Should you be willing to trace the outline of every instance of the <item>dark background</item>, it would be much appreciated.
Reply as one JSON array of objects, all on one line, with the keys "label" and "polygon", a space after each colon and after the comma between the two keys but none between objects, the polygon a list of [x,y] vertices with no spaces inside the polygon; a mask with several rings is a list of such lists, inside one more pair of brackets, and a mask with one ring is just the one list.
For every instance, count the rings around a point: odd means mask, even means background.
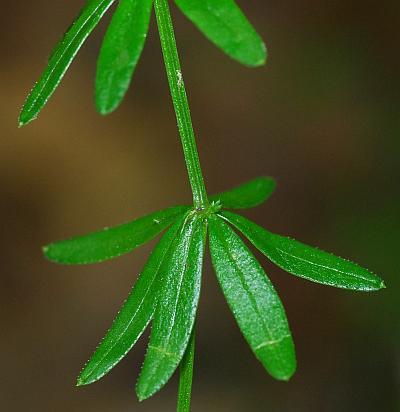
[{"label": "dark background", "polygon": [[[243,340],[218,287],[207,257],[198,321],[198,341],[192,411],[345,412],[371,411],[394,412],[400,410],[399,230],[400,226],[399,180],[400,176],[399,42],[400,8],[399,1],[274,1],[256,0],[239,2],[269,46],[268,66],[258,69],[245,69],[218,51],[174,8],[176,30],[208,192],[223,190],[262,174],[276,177],[278,190],[268,203],[245,214],[268,228],[359,262],[384,277],[388,289],[370,295],[327,288],[292,277],[260,258],[284,302],[297,347],[298,371],[288,384],[276,382],[266,374]],[[0,88],[1,92],[0,189],[1,236],[1,337],[0,408],[9,411],[114,411],[171,411],[175,410],[176,377],[154,398],[139,405],[133,389],[144,354],[147,335],[112,373],[94,385],[75,389],[74,382],[79,371],[105,333],[145,261],[150,246],[105,264],[82,267],[62,267],[46,262],[41,255],[42,244],[120,223],[166,206],[190,201],[190,192],[168,92],[154,21],[129,94],[118,111],[105,119],[96,114],[92,101],[95,61],[108,16],[86,43],[61,85],[37,121],[22,129],[17,129],[17,115],[25,97],[44,66],[50,50],[77,13],[83,0],[2,1]]]}]

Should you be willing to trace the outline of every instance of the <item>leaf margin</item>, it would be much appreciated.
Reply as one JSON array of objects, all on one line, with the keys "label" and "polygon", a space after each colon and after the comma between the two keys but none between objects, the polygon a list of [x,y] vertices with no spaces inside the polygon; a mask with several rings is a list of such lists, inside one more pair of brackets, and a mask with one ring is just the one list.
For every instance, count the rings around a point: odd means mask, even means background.
[{"label": "leaf margin", "polygon": [[[230,11],[229,19],[218,19],[222,13],[220,8],[214,15],[214,8],[204,3],[209,0],[198,1],[197,10],[193,3],[197,0],[175,0],[175,3],[181,11],[199,30],[206,38],[231,58],[248,67],[258,67],[264,65],[266,62],[268,54],[265,44],[261,37],[234,0],[224,0],[225,4],[223,6],[220,1],[220,6],[227,7],[226,11]],[[245,29],[240,35],[236,35],[238,39],[243,42],[243,37],[248,37],[246,47],[242,44],[238,43],[235,48],[251,49],[258,57],[251,57],[245,56],[243,52],[237,54],[237,50],[230,50],[231,46],[227,44],[222,44],[221,40],[224,36],[225,39],[235,37],[235,31],[239,26],[239,22]],[[217,20],[217,27],[223,26],[231,32],[230,35],[226,36],[212,34],[210,30],[206,27],[213,18]],[[226,20],[230,21],[235,19],[234,28],[227,24]],[[205,5],[204,10],[198,9],[199,5]],[[205,13],[206,17],[199,17],[200,13]],[[249,45],[250,40],[253,43],[251,48]],[[253,51],[257,49],[257,54]]]},{"label": "leaf margin", "polygon": [[[155,312],[148,347],[142,369],[136,385],[136,393],[140,402],[149,398],[161,389],[168,382],[172,375],[178,367],[184,355],[194,327],[195,319],[199,300],[206,239],[206,228],[205,219],[194,212],[194,213],[188,216],[185,224],[199,225],[198,230],[198,244],[194,246],[199,248],[197,265],[195,269],[197,272],[195,280],[198,286],[194,292],[193,300],[194,304],[191,308],[191,316],[185,330],[185,338],[181,343],[179,353],[171,352],[165,348],[159,348],[152,344],[157,337],[156,333],[162,336],[164,332],[154,329],[158,327],[157,322],[162,322],[163,308],[164,301],[160,300]],[[155,350],[154,358],[161,353],[168,357],[174,357],[172,364],[168,366],[168,370],[158,382],[149,384],[145,379],[148,379],[146,375],[148,370],[152,371],[153,368],[152,363],[154,363],[152,357]],[[170,288],[171,286],[168,282],[170,274],[169,274],[172,263],[173,254],[179,250],[180,244],[178,242],[174,251],[171,256],[171,260],[165,264],[165,273],[163,278],[160,278],[162,284],[160,294],[165,299],[165,290]],[[186,259],[189,260],[190,248],[193,244],[196,228],[194,228],[189,243]],[[171,329],[168,339],[171,339],[172,328],[176,327],[176,323],[173,323]],[[178,299],[175,304],[178,309],[179,294]],[[181,233],[183,239],[183,232],[185,228],[184,226]],[[164,304],[168,307],[168,301]],[[187,268],[185,263],[184,272]]]},{"label": "leaf margin", "polygon": [[[22,107],[18,120],[19,128],[26,125],[37,118],[59,85],[80,49],[104,15],[116,0],[88,0],[84,5],[76,18],[53,49],[46,65],[39,78],[28,95]],[[89,26],[80,38],[75,47],[71,46],[78,37],[81,30],[84,30],[85,25]],[[94,6],[93,15],[86,18],[85,13],[89,9]],[[60,63],[59,73],[53,78],[54,72]],[[69,56],[65,64],[60,64],[65,55]],[[75,28],[78,28],[77,33],[73,34]],[[89,24],[91,17],[94,20]],[[67,54],[69,48],[73,49]],[[47,92],[43,91],[48,88]],[[101,12],[96,14],[99,10]],[[70,42],[66,44],[69,39]]]},{"label": "leaf margin", "polygon": [[[114,320],[111,326],[89,359],[77,378],[77,386],[87,385],[95,382],[99,380],[107,374],[122,360],[138,341],[150,322],[154,314],[156,300],[158,293],[155,287],[156,281],[162,265],[170,249],[172,243],[181,225],[182,218],[174,223],[161,238],[153,250],[143,268],[131,291]],[[131,328],[133,322],[146,303],[147,298],[153,301],[153,307],[151,311],[144,315],[144,319],[140,328],[134,335],[133,339],[130,335],[131,342],[125,346],[123,353],[118,355],[113,361],[107,361],[108,365],[104,370],[104,361],[110,354],[126,333],[132,334]],[[113,335],[115,333],[115,329],[119,329],[124,322],[123,317],[131,310],[132,302],[137,298],[141,299],[139,306],[135,308],[135,313],[130,318],[126,326],[115,342]],[[141,297],[143,290],[138,290],[143,287],[145,290],[144,296]],[[111,340],[112,348],[104,348],[109,345]],[[96,357],[100,355],[100,360],[96,362]],[[103,350],[106,350],[105,355]]]},{"label": "leaf margin", "polygon": [[[255,208],[268,200],[274,192],[276,188],[276,183],[275,179],[269,176],[259,176],[232,188],[213,195],[209,196],[209,201],[212,202],[220,203],[222,208],[227,209],[242,209]],[[238,197],[243,197],[244,192],[251,200],[244,201]]]},{"label": "leaf margin", "polygon": [[[76,236],[51,243],[43,247],[43,252],[46,258],[55,263],[67,265],[82,265],[99,263],[116,258],[130,252],[151,240],[164,230],[177,219],[191,208],[187,206],[174,206],[166,208],[138,218],[131,221],[102,229],[82,235]],[[151,232],[142,241],[127,241],[127,237],[126,232],[123,236],[119,235],[119,240],[127,243],[123,249],[115,243],[117,238],[113,239],[114,244],[112,245],[113,251],[103,252],[103,257],[99,258],[82,257],[72,260],[71,256],[84,252],[87,247],[84,243],[91,241],[96,238],[107,237],[106,235],[113,236],[119,231],[130,229],[139,225],[147,220],[151,221],[154,226]],[[63,252],[69,257],[56,257],[63,250],[70,248],[75,250]],[[95,242],[95,247],[98,248],[101,243],[98,238]],[[103,249],[106,249],[105,243],[107,243],[107,239],[103,239]],[[79,241],[83,244],[79,247]],[[129,242],[133,244],[126,246]]]},{"label": "leaf margin", "polygon": [[[351,261],[314,247],[305,244],[294,239],[272,233],[248,219],[238,214],[227,211],[221,211],[217,214],[238,229],[256,248],[270,260],[279,267],[290,274],[313,282],[346,290],[350,290],[364,292],[371,292],[380,290],[386,288],[384,281],[378,276],[369,270]],[[319,280],[308,275],[297,273],[288,263],[283,264],[274,256],[274,252],[268,251],[267,241],[263,246],[261,241],[252,229],[248,228],[252,226],[264,234],[266,238],[281,240],[285,241],[294,246],[302,248],[325,258],[333,259],[337,265],[342,264],[349,266],[355,269],[360,270],[370,277],[370,279],[353,274],[347,273],[339,269],[312,262],[301,259],[305,262],[315,266],[341,273],[354,281],[354,279],[361,279],[367,283],[376,284],[372,286],[363,285],[350,287],[350,284],[346,286],[345,283],[336,283]],[[299,258],[293,255],[297,260]]]},{"label": "leaf margin", "polygon": [[[295,347],[291,333],[284,306],[272,283],[258,261],[235,231],[219,215],[214,215],[209,221],[209,239],[212,263],[225,298],[235,318],[240,330],[255,356],[271,376],[278,380],[287,381],[292,377],[296,370],[297,366]],[[222,272],[218,273],[217,254],[217,248],[221,246],[222,240],[218,246],[218,229],[212,225],[219,225],[226,233],[221,235],[227,246],[231,248],[230,252],[234,257],[233,249],[239,245],[242,250],[240,258],[240,264],[246,259],[250,259],[252,263],[256,268],[258,272],[257,276],[260,282],[264,282],[265,289],[264,292],[268,289],[268,293],[275,299],[274,304],[276,309],[275,313],[281,312],[279,330],[280,337],[272,338],[271,335],[270,326],[265,326],[263,333],[267,330],[270,339],[263,340],[262,344],[254,342],[254,330],[259,328],[254,328],[254,323],[257,327],[259,322],[253,322],[253,326],[249,327],[241,323],[245,318],[247,323],[249,318],[247,309],[247,314],[239,320],[242,302],[238,305],[234,306],[232,296],[237,293],[237,290],[232,293],[228,290],[233,286],[227,281],[224,288],[223,281]],[[260,350],[265,349],[273,345],[281,345],[274,356],[280,358],[278,362],[271,361],[270,354],[261,354]],[[253,296],[250,300],[255,298],[248,289],[249,285],[245,286],[246,282],[241,278],[243,289],[250,297]],[[287,358],[282,360],[280,349],[286,351]],[[246,275],[237,262],[234,264],[245,277]],[[228,242],[227,237],[227,233],[233,236],[234,242]],[[277,327],[277,317],[275,316],[272,326]],[[258,291],[262,290],[262,287],[257,287]],[[258,305],[254,299],[253,304]],[[248,327],[251,332],[247,332]],[[236,261],[237,255],[233,260]],[[231,245],[236,242],[235,246]],[[270,319],[266,316],[267,321]],[[263,302],[262,298],[259,302]],[[258,312],[259,308],[255,311]]]},{"label": "leaf margin", "polygon": [[[97,62],[95,82],[95,105],[98,112],[103,115],[109,114],[118,108],[125,96],[130,86],[134,72],[139,61],[143,50],[149,29],[150,19],[153,7],[153,0],[120,0],[116,10],[113,15],[102,42]],[[118,43],[120,49],[124,49],[121,39],[121,19],[125,24],[126,33],[131,25],[130,33],[124,35],[125,42],[130,36],[129,61],[123,68],[119,67],[118,80],[115,80],[117,71],[112,64],[121,60],[121,51],[117,54],[115,53]],[[145,20],[140,26],[142,30],[138,35],[137,30],[137,16],[138,8],[140,8],[141,18]],[[107,93],[107,97],[104,97],[104,77],[109,85]],[[127,13],[125,11],[134,5],[134,9]],[[111,62],[106,60],[111,58],[115,60]],[[135,2],[136,4],[127,4]],[[128,50],[127,46],[124,51]],[[112,80],[108,80],[111,76]]]}]

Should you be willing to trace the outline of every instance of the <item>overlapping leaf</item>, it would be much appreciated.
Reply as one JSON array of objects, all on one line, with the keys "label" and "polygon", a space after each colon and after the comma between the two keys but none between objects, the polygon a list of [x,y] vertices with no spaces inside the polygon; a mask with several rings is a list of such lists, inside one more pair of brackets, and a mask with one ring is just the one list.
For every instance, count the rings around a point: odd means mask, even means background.
[{"label": "overlapping leaf", "polygon": [[270,177],[258,177],[237,187],[210,197],[209,200],[212,202],[219,202],[223,208],[232,209],[242,209],[255,207],[266,201],[271,195],[275,189],[276,185],[275,180]]},{"label": "overlapping leaf", "polygon": [[181,227],[182,223],[181,218],[170,227],[161,239],[150,256],[143,270],[133,288],[129,296],[105,337],[81,373],[78,379],[78,385],[85,385],[96,381],[106,374],[110,370],[124,357],[137,341],[152,318],[156,306],[159,291],[157,287],[157,278],[160,274],[160,269],[163,263],[168,257],[168,253],[173,242]]},{"label": "overlapping leaf", "polygon": [[[207,222],[210,228],[210,246],[213,264],[223,291],[242,332],[256,356],[272,376],[281,380],[288,380],[295,371],[296,363],[293,343],[283,306],[271,283],[260,265],[239,237],[223,220],[227,221],[236,227],[258,248],[277,265],[289,272],[316,282],[349,289],[368,291],[383,288],[383,282],[377,276],[353,263],[288,238],[273,234],[241,216],[227,211],[199,214],[190,211],[190,206],[178,206],[163,210],[122,225],[80,237],[55,243],[45,248],[46,257],[59,263],[74,264],[93,263],[121,255],[148,241],[172,224],[153,252],[127,300],[106,336],[78,378],[78,385],[89,384],[99,379],[124,357],[140,336],[154,314],[154,321],[149,345],[142,371],[137,384],[138,399],[146,399],[159,390],[169,379],[181,361],[193,327],[198,301]],[[235,188],[210,197],[210,201],[230,209],[254,207],[266,200],[276,187],[272,178],[260,177]]]},{"label": "overlapping leaf", "polygon": [[180,235],[172,245],[168,260],[163,264],[159,302],[154,317],[148,349],[136,389],[137,394],[140,400],[148,398],[161,388],[169,379],[179,364],[184,354],[193,328],[200,290],[201,274],[205,240],[205,223],[201,218],[193,217],[188,218],[181,231]]},{"label": "overlapping leaf", "polygon": [[378,290],[384,287],[383,281],[376,275],[354,263],[315,248],[306,245],[292,239],[271,233],[247,219],[239,215],[225,211],[220,214],[240,230],[259,250],[281,268],[290,273],[307,279],[315,282],[346,289],[350,289],[362,291],[373,291]]},{"label": "overlapping leaf", "polygon": [[26,101],[19,118],[19,122],[21,126],[26,124],[35,119],[50,97],[58,85],[79,50],[86,39],[99,22],[101,18],[115,0],[88,0],[78,17],[55,48],[50,58],[47,66],[41,77],[32,90]]},{"label": "overlapping leaf", "polygon": [[213,265],[225,296],[243,334],[256,356],[272,376],[280,380],[288,380],[295,371],[296,365],[294,346],[283,306],[277,294],[262,268],[258,262],[235,232],[218,217],[209,218],[210,246]]},{"label": "overlapping leaf", "polygon": [[96,81],[96,106],[99,112],[103,114],[111,113],[120,103],[124,96],[130,84],[132,75],[139,59],[145,42],[148,30],[153,0],[121,0],[108,29],[103,42],[98,61]]},{"label": "overlapping leaf", "polygon": [[[371,291],[384,287],[382,280],[367,270],[353,263],[288,238],[273,234],[240,216],[229,212],[216,212],[219,207],[237,209],[254,207],[265,201],[275,189],[275,182],[270,178],[259,178],[209,199],[217,204],[200,213],[188,211],[190,207],[180,206],[163,210],[122,225],[83,236],[55,243],[43,248],[48,259],[65,264],[82,264],[99,262],[124,254],[150,240],[171,225],[154,250],[110,330],[78,378],[78,385],[88,384],[99,379],[124,357],[140,336],[154,315],[154,320],[148,349],[137,387],[138,398],[143,399],[150,397],[168,381],[183,357],[193,328],[199,296],[207,219],[210,227],[210,245],[213,264],[223,291],[242,332],[256,356],[273,377],[287,381],[295,371],[296,365],[294,346],[283,306],[276,292],[260,265],[240,238],[222,219],[226,220],[238,229],[262,252],[280,267],[293,274],[316,282],[348,289]],[[110,112],[119,105],[128,88],[146,39],[153,0],[120,0],[104,40],[98,62],[96,82],[96,106],[103,115]],[[232,58],[248,66],[258,66],[266,62],[265,44],[233,0],[174,0],[179,8],[207,37]],[[28,97],[19,118],[20,126],[36,118],[58,85],[82,45],[115,0],[87,0],[82,11],[51,55],[46,69]]]},{"label": "overlapping leaf", "polygon": [[[182,214],[189,210],[189,206],[177,206],[162,210],[127,223],[113,227],[104,229],[85,235],[57,242],[44,247],[44,253],[49,260],[63,264],[87,264],[96,263],[120,256],[151,240]],[[210,197],[210,201],[220,202],[223,207],[232,209],[249,208],[254,207],[265,201],[272,193],[275,187],[273,178],[259,177],[237,187]]]},{"label": "overlapping leaf", "polygon": [[182,206],[178,206],[165,209],[135,220],[131,222],[110,228],[106,228],[102,230],[82,236],[60,241],[49,245],[44,248],[44,252],[47,258],[52,261],[63,264],[84,264],[95,263],[110,259],[127,253],[152,239],[188,210],[188,207]]},{"label": "overlapping leaf", "polygon": [[210,40],[232,58],[247,66],[259,66],[265,63],[266,59],[266,49],[264,43],[260,37],[239,8],[234,0],[174,0],[181,10],[199,29]]},{"label": "overlapping leaf", "polygon": [[[96,106],[100,113],[107,114],[114,110],[121,102],[129,86],[132,75],[142,51],[147,33],[153,0],[120,0],[119,4],[105,37],[99,58],[96,80]],[[264,64],[266,59],[266,49],[262,40],[237,5],[234,0],[176,0],[177,5],[190,20],[214,43],[230,56],[246,66],[258,66]],[[115,0],[88,0],[81,12],[51,54],[46,68],[26,100],[19,117],[19,125],[23,126],[36,118],[54,92],[82,45]]]}]

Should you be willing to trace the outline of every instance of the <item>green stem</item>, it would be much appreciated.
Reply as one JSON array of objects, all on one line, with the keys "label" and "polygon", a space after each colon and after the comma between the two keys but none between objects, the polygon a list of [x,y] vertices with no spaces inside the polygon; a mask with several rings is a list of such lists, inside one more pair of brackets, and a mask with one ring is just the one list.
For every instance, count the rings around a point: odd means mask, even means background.
[{"label": "green stem", "polygon": [[180,376],[178,398],[177,408],[177,412],[190,412],[191,392],[192,386],[193,368],[195,348],[195,332],[193,329],[189,343],[184,356],[181,362],[180,369]]},{"label": "green stem", "polygon": [[199,209],[203,209],[208,206],[208,200],[203,177],[193,129],[188,101],[182,75],[174,32],[169,8],[167,0],[154,0],[155,11],[165,65],[171,94],[177,121],[190,183],[192,189],[194,206]]}]

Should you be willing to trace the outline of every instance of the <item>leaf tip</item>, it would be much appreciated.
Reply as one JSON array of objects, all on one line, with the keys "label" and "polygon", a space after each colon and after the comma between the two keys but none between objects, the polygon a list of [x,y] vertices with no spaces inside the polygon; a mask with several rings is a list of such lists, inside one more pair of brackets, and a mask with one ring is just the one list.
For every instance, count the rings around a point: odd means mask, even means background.
[{"label": "leaf tip", "polygon": [[32,121],[36,119],[36,116],[32,116],[24,113],[24,111],[22,111],[18,118],[18,127],[20,128],[26,125]]},{"label": "leaf tip", "polygon": [[291,368],[284,373],[278,373],[272,374],[273,377],[278,380],[284,382],[289,382],[295,373],[296,369],[296,368],[295,364],[293,368]]},{"label": "leaf tip", "polygon": [[146,396],[145,396],[141,394],[137,393],[137,397],[139,402],[141,402],[147,399]]},{"label": "leaf tip", "polygon": [[78,377],[76,383],[76,387],[84,386],[87,383],[80,377]]},{"label": "leaf tip", "polygon": [[363,290],[372,292],[381,290],[387,288],[385,282],[379,277],[375,275],[374,284],[368,288],[366,289],[360,289]]},{"label": "leaf tip", "polygon": [[290,381],[290,380],[293,375],[285,375],[287,376],[283,376],[279,378],[279,380],[286,383]]},{"label": "leaf tip", "polygon": [[51,245],[46,245],[42,247],[42,252],[44,256],[48,259],[50,259],[50,253]]},{"label": "leaf tip", "polygon": [[96,83],[95,90],[95,104],[96,110],[100,115],[105,116],[110,114],[118,108],[120,101],[114,99],[107,93]]},{"label": "leaf tip", "polygon": [[113,112],[116,108],[117,107],[111,106],[107,104],[96,102],[96,109],[99,114],[103,116],[105,116]]},{"label": "leaf tip", "polygon": [[266,48],[264,44],[264,52],[263,50],[262,56],[258,62],[257,61],[256,67],[258,67],[266,65],[268,58],[268,53]]},{"label": "leaf tip", "polygon": [[93,382],[93,380],[88,379],[88,375],[86,374],[85,373],[85,367],[80,373],[78,377],[77,378],[76,383],[76,387],[84,386],[89,384]]},{"label": "leaf tip", "polygon": [[77,376],[76,385],[77,387],[84,386],[91,384],[95,382],[100,379],[103,375],[102,374],[99,378],[98,376],[92,376],[94,375],[90,372],[89,372],[86,365],[80,373],[78,377]]},{"label": "leaf tip", "polygon": [[98,112],[100,115],[105,117],[106,116],[112,113],[115,110],[111,110],[101,109],[103,110],[98,110]]},{"label": "leaf tip", "polygon": [[244,65],[250,68],[258,68],[264,66],[266,63],[267,59],[266,55],[262,55],[264,56],[258,58],[258,59],[247,62],[242,62]]},{"label": "leaf tip", "polygon": [[149,398],[153,394],[148,393],[148,391],[147,390],[141,386],[139,381],[136,387],[136,394],[139,401],[140,402],[141,402]]},{"label": "leaf tip", "polygon": [[266,65],[268,58],[268,51],[266,47],[265,43],[262,42],[262,45],[258,54],[258,57],[253,60],[249,65],[254,68],[260,67]]},{"label": "leaf tip", "polygon": [[57,255],[57,254],[52,246],[53,246],[53,244],[49,244],[42,247],[42,252],[46,259],[50,261],[50,262],[62,264],[67,264],[67,262],[66,262],[58,256]]}]

